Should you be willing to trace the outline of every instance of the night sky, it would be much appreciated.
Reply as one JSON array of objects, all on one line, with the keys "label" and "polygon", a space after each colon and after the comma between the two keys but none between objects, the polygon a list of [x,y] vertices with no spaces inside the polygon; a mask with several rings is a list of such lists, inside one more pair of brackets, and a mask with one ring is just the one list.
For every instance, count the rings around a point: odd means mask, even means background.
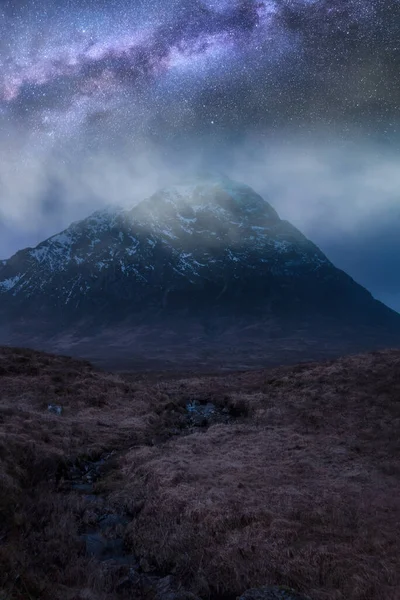
[{"label": "night sky", "polygon": [[320,245],[331,259],[391,306],[400,309],[400,0],[203,0],[59,0],[0,1],[0,258],[6,258],[21,247],[32,245],[105,204],[133,204],[161,186],[200,169],[218,169],[255,187],[279,212]]}]

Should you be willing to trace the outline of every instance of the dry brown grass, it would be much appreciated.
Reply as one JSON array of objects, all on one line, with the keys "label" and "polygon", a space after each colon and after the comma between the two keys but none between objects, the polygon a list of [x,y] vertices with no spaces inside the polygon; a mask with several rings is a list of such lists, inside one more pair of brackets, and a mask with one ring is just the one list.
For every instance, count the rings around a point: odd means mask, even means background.
[{"label": "dry brown grass", "polygon": [[[129,447],[150,439],[158,418],[153,415],[159,392],[123,380],[117,375],[95,372],[89,363],[27,350],[1,348],[0,353],[0,591],[5,589],[5,600],[35,598],[68,598],[67,590],[76,586],[82,591],[96,567],[85,558],[76,534],[79,521],[81,508],[76,498],[56,493],[56,485],[65,465],[80,456],[96,457],[106,450]],[[51,413],[47,409],[49,403],[63,406],[62,417]]]},{"label": "dry brown grass", "polygon": [[138,552],[162,569],[175,569],[203,593],[208,591],[235,594],[246,588],[267,582],[286,584],[307,592],[316,600],[371,600],[400,598],[400,352],[392,351],[344,359],[321,365],[306,365],[269,371],[175,383],[174,398],[195,397],[236,404],[247,407],[248,417],[237,425],[217,425],[204,432],[172,440],[160,447],[135,449],[125,456],[123,493],[135,501],[144,500],[144,508],[131,526],[131,540]]},{"label": "dry brown grass", "polygon": [[[125,506],[137,515],[128,527],[128,540],[138,554],[163,573],[175,572],[189,588],[203,596],[234,596],[247,588],[268,583],[285,584],[307,592],[313,600],[398,600],[400,596],[400,351],[388,351],[323,363],[245,373],[160,380],[151,376],[136,380],[94,371],[88,363],[24,350],[0,349],[0,592],[6,600],[35,599],[110,600],[117,595],[104,592],[104,570],[86,558],[76,535],[82,513],[81,499],[56,492],[56,481],[65,463],[81,455],[96,456],[112,447],[123,451],[119,469],[103,482],[110,502]],[[230,424],[218,424],[188,435],[170,437],[179,424],[187,400],[210,401],[227,407],[237,420]],[[64,406],[61,418],[46,411],[49,402]]]}]

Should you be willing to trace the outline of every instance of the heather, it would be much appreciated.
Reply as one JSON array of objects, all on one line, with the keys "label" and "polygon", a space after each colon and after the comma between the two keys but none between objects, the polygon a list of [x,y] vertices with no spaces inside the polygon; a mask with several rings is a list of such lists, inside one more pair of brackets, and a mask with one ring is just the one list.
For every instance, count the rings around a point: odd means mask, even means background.
[{"label": "heather", "polygon": [[[201,598],[234,598],[249,588],[268,584],[290,586],[314,600],[396,600],[400,592],[400,481],[399,442],[400,351],[392,350],[347,357],[324,363],[309,363],[272,369],[212,375],[107,373],[95,370],[87,362],[20,349],[0,349],[0,589],[5,599],[101,599],[151,597],[152,591],[124,587],[127,568],[89,556],[81,534],[107,514],[123,514],[126,522],[121,530],[126,555],[135,556],[145,577],[172,575],[187,591]],[[73,471],[113,452],[92,487],[101,504],[86,504],[85,495],[67,485]],[[188,406],[213,407],[198,420],[189,415]],[[49,410],[49,405],[62,407],[61,415]]]}]

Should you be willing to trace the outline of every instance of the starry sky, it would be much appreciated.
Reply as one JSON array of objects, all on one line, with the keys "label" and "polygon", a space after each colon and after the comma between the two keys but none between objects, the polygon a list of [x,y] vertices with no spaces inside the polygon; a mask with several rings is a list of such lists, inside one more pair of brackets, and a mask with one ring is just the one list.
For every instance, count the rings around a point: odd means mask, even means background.
[{"label": "starry sky", "polygon": [[5,258],[23,246],[32,245],[105,204],[133,204],[159,187],[200,168],[221,170],[256,187],[279,211],[312,238],[339,267],[343,268],[378,297],[400,310],[400,132],[400,0],[4,0],[0,0],[0,258]]}]

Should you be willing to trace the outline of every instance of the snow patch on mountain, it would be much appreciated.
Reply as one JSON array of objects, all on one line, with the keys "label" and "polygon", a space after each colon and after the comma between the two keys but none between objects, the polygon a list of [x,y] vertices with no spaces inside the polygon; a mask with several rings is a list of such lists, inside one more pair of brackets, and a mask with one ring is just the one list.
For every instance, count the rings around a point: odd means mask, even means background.
[{"label": "snow patch on mountain", "polygon": [[20,280],[22,276],[23,275],[19,274],[15,276],[4,280],[0,282],[0,289],[3,291],[8,291],[14,288],[14,287]]},{"label": "snow patch on mountain", "polygon": [[270,272],[287,276],[301,267],[312,272],[330,264],[324,255],[289,223],[281,220],[273,208],[249,187],[223,178],[213,180],[190,182],[163,190],[129,210],[109,207],[96,212],[43,242],[35,248],[21,251],[14,260],[2,262],[0,277],[0,295],[12,292],[17,297],[26,298],[39,294],[75,306],[96,289],[100,296],[105,282],[111,292],[124,282],[124,292],[130,297],[142,286],[165,286],[164,273],[179,275],[179,287],[186,278],[188,284],[214,281],[238,280],[245,271],[259,271],[259,278]]}]

